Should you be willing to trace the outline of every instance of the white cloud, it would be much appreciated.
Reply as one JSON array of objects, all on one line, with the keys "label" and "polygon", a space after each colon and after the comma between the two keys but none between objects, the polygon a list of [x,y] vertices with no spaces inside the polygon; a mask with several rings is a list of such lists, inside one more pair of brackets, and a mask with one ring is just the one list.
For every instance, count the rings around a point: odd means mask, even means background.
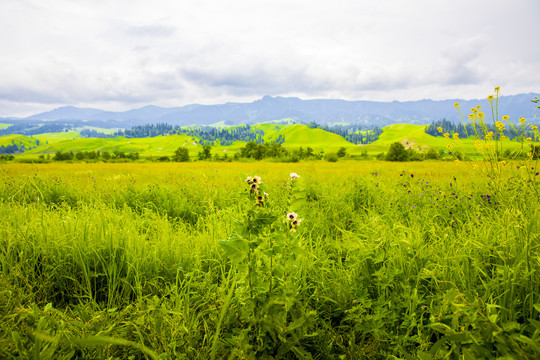
[{"label": "white cloud", "polygon": [[502,86],[505,93],[540,91],[540,51],[536,44],[540,26],[534,15],[540,13],[540,2],[533,0],[428,1],[424,0],[406,1],[306,1],[262,0],[254,2],[239,1],[157,1],[53,0],[49,1],[27,0],[14,2],[0,2],[0,32],[10,35],[0,37],[0,45],[3,55],[0,59],[0,116],[31,113],[42,104],[42,111],[61,105],[93,106],[113,110],[121,110],[151,103],[164,106],[231,101],[248,101],[266,95],[379,100],[407,100],[425,98],[482,98],[496,85]]}]

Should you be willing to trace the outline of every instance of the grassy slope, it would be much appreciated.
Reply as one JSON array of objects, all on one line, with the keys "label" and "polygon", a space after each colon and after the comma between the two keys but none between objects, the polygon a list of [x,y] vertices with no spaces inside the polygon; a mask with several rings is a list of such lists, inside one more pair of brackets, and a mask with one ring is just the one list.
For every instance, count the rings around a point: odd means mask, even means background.
[{"label": "grassy slope", "polygon": [[[402,142],[405,146],[425,150],[431,147],[440,150],[446,150],[447,144],[451,144],[462,153],[474,154],[474,139],[461,140],[457,143],[451,140],[426,134],[423,125],[399,124],[390,125],[383,128],[383,132],[378,140],[371,144],[360,146],[348,142],[341,136],[318,129],[312,129],[305,125],[298,124],[288,125],[282,125],[271,123],[253,125],[254,129],[264,130],[264,142],[270,142],[276,140],[280,134],[285,137],[284,148],[312,147],[316,152],[334,152],[341,147],[346,147],[349,154],[357,154],[365,150],[371,154],[386,152],[391,144],[397,141]],[[31,137],[20,135],[8,135],[0,137],[0,145],[9,145],[14,141],[16,145],[36,146],[36,140],[40,140],[41,146],[26,152],[23,156],[35,157],[39,154],[61,151],[112,151],[138,152],[144,156],[172,155],[179,146],[187,146],[193,158],[201,150],[201,146],[196,144],[197,139],[184,135],[159,136],[151,138],[132,138],[128,139],[123,137],[102,139],[98,138],[81,138],[78,132],[68,132],[42,134]],[[217,141],[212,148],[213,153],[223,154],[224,153],[233,154],[246,144],[237,140],[232,145],[222,146]],[[517,142],[505,141],[504,148],[516,149],[520,146]]]},{"label": "grassy slope", "polygon": [[0,129],[4,129],[12,125],[10,124],[6,124],[0,123]]},{"label": "grassy slope", "polygon": [[149,138],[126,138],[122,137],[112,138],[81,138],[73,140],[68,140],[52,144],[41,146],[28,152],[27,154],[52,153],[58,151],[107,151],[112,152],[116,151],[131,152],[138,152],[145,155],[155,156],[162,155],[171,155],[179,146],[187,146],[189,150],[193,150],[198,146],[193,144],[192,137],[185,135],[173,135],[169,136],[160,136]]},{"label": "grassy slope", "polygon": [[265,131],[264,139],[266,142],[273,141],[281,135],[285,137],[284,147],[312,147],[316,152],[321,151],[330,152],[335,151],[341,147],[351,147],[356,145],[349,143],[342,137],[336,134],[330,133],[320,129],[312,129],[305,125],[297,124],[289,125],[263,124],[259,124],[252,127]]}]

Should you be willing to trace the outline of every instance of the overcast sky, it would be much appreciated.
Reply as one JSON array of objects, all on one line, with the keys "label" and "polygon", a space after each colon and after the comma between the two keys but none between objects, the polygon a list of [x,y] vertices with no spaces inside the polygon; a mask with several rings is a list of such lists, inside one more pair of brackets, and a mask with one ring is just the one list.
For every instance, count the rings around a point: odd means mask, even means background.
[{"label": "overcast sky", "polygon": [[540,1],[536,0],[305,0],[188,0],[0,0],[0,116],[24,116],[66,105],[89,107],[120,111],[151,104],[162,106],[180,106],[194,103],[211,104],[230,102],[249,102],[267,95],[378,101],[462,98],[485,98],[496,85],[501,86],[503,95],[540,91]]}]

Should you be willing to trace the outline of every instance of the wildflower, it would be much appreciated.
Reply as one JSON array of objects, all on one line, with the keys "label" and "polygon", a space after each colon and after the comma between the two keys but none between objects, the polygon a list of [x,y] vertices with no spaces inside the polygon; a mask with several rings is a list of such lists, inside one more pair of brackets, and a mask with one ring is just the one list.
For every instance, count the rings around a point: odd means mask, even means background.
[{"label": "wildflower", "polygon": [[476,107],[478,111],[482,109],[481,105],[477,105]]},{"label": "wildflower", "polygon": [[250,186],[250,190],[255,191],[253,192],[257,192],[259,187],[260,186],[256,183],[252,183]]},{"label": "wildflower", "polygon": [[297,218],[297,214],[294,212],[289,213],[287,215],[287,219],[290,221],[296,220]]},{"label": "wildflower", "polygon": [[474,113],[478,112],[477,111],[477,110],[474,106],[472,109],[471,107],[471,112]]},{"label": "wildflower", "polygon": [[250,176],[248,176],[246,180],[245,181],[245,182],[250,183],[252,182],[252,177]]},{"label": "wildflower", "polygon": [[532,130],[537,130],[538,128],[538,126],[534,125],[532,126],[531,127]]},{"label": "wildflower", "polygon": [[475,118],[475,114],[469,114],[468,119],[469,117],[470,122],[471,121],[475,120],[476,116]]},{"label": "wildflower", "polygon": [[296,179],[300,177],[298,174],[293,172],[293,173],[290,174],[291,181],[293,179]]},{"label": "wildflower", "polygon": [[445,133],[442,135],[446,138],[449,138],[450,134],[446,132],[447,133]]},{"label": "wildflower", "polygon": [[478,140],[476,140],[474,144],[477,149],[480,150],[482,149],[482,142]]},{"label": "wildflower", "polygon": [[498,129],[499,131],[503,131],[505,128],[505,124],[500,121],[497,121],[495,125]]},{"label": "wildflower", "polygon": [[481,112],[480,111],[477,115],[480,120],[483,120],[485,117],[485,113]]},{"label": "wildflower", "polygon": [[531,137],[527,137],[526,140],[528,142],[532,141],[532,138]]},{"label": "wildflower", "polygon": [[491,102],[494,100],[494,96],[493,95],[489,95],[487,98],[488,101]]},{"label": "wildflower", "polygon": [[454,102],[454,107],[457,108],[461,107],[460,106],[460,105],[457,101],[455,104]]},{"label": "wildflower", "polygon": [[450,150],[452,149],[452,146],[451,145],[447,145],[447,149]]},{"label": "wildflower", "polygon": [[267,198],[268,198],[269,194],[265,192],[264,193],[264,197]]},{"label": "wildflower", "polygon": [[486,140],[491,140],[493,137],[493,132],[490,131],[489,133],[485,135]]},{"label": "wildflower", "polygon": [[437,127],[437,131],[440,133],[444,132],[443,131],[442,127]]},{"label": "wildflower", "polygon": [[526,121],[526,119],[522,117],[521,116],[519,120],[520,124],[524,124]]},{"label": "wildflower", "polygon": [[497,94],[500,92],[500,86],[496,86],[495,89],[494,89]]},{"label": "wildflower", "polygon": [[503,117],[502,115],[502,120],[505,121],[509,121],[509,116],[508,115],[504,115]]},{"label": "wildflower", "polygon": [[259,176],[255,176],[252,178],[252,182],[258,184],[262,183],[262,181],[260,177]]},{"label": "wildflower", "polygon": [[454,133],[453,136],[453,138],[457,140],[458,138],[459,140],[459,133]]}]

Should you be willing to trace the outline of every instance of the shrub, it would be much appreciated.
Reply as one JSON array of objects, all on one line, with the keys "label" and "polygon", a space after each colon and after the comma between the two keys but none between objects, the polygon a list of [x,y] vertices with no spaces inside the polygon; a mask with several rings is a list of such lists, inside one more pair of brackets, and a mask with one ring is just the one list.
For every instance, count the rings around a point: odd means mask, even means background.
[{"label": "shrub", "polygon": [[338,160],[338,155],[335,153],[329,153],[324,156],[324,159],[329,162],[337,162]]}]

